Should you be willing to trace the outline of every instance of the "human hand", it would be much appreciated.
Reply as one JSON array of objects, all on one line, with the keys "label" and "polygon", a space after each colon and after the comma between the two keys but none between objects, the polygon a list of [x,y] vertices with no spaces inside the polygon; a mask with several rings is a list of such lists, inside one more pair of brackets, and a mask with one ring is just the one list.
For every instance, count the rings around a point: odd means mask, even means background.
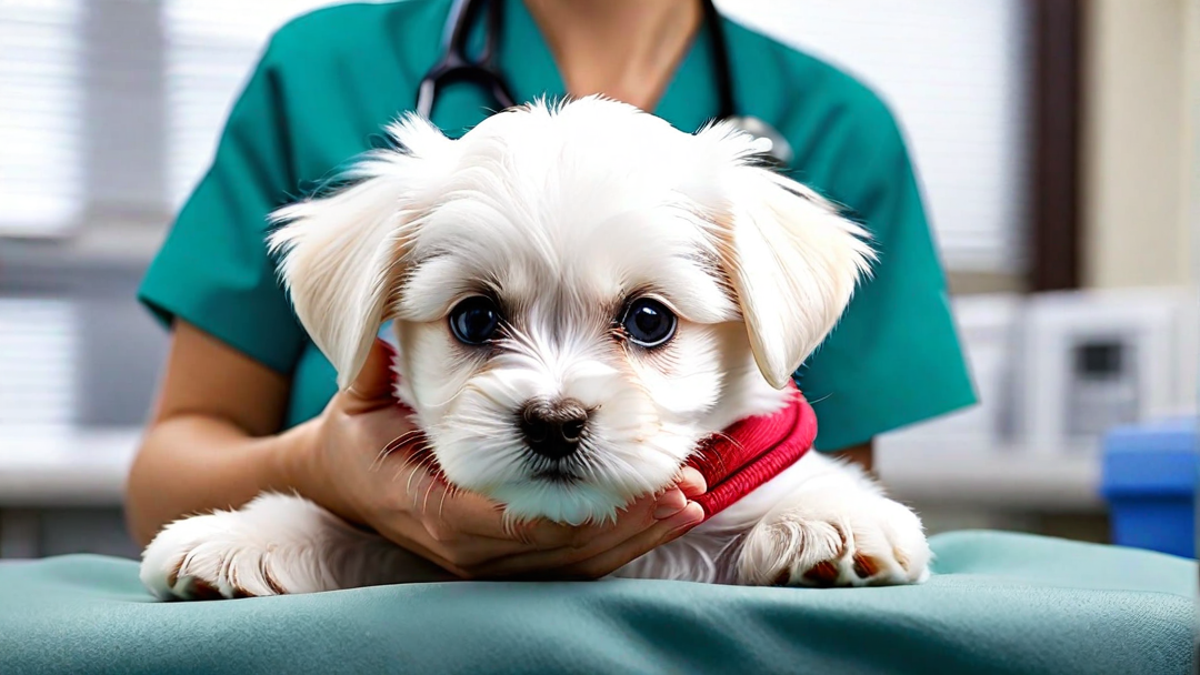
[{"label": "human hand", "polygon": [[438,476],[422,453],[422,438],[405,409],[393,398],[389,347],[378,339],[354,385],[335,395],[321,416],[305,427],[293,483],[303,495],[349,521],[372,528],[386,538],[461,577],[470,579],[523,577],[591,579],[603,577],[658,546],[680,536],[704,519],[701,507],[687,498],[702,495],[707,488],[700,473],[688,466],[681,470],[675,485],[655,495],[643,496],[619,512],[615,522],[571,526],[540,520],[515,523],[505,518],[503,506],[476,494],[455,489]]}]

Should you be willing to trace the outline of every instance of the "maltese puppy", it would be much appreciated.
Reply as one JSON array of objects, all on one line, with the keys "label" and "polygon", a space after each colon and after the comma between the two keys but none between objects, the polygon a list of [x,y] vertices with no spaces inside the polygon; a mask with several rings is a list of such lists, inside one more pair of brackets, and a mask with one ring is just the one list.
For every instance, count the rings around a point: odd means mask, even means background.
[{"label": "maltese puppy", "polygon": [[[457,141],[412,115],[388,128],[398,150],[374,151],[357,164],[350,188],[282,208],[271,244],[282,256],[281,272],[299,318],[346,388],[358,374],[382,323],[395,322],[397,397],[410,408],[446,481],[501,503],[513,520],[543,518],[574,524],[609,519],[635,498],[667,487],[703,440],[743,419],[782,410],[793,393],[791,375],[832,329],[873,257],[862,231],[811,190],[763,167],[757,141],[719,122],[691,135],[626,104],[593,97],[559,105],[534,104],[493,115]],[[617,576],[723,583],[851,586],[914,583],[925,580],[931,555],[920,520],[856,468],[813,451],[701,525],[616,571]],[[378,536],[358,530],[298,496],[267,494],[240,509],[190,517],[168,525],[143,553],[142,581],[161,598],[194,598],[201,589],[228,597],[311,592],[429,578],[429,565]]]}]

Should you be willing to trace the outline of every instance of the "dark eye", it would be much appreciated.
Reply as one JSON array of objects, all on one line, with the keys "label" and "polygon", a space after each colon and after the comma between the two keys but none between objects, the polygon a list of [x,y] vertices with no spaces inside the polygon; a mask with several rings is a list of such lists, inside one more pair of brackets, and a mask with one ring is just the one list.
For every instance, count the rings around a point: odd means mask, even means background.
[{"label": "dark eye", "polygon": [[456,339],[465,344],[472,345],[481,345],[492,339],[500,325],[500,314],[494,303],[490,299],[480,296],[475,296],[463,300],[452,309],[449,318],[451,331]]},{"label": "dark eye", "polygon": [[660,302],[647,298],[642,298],[630,303],[621,324],[632,342],[646,348],[653,348],[665,344],[674,336],[677,324],[677,317]]}]

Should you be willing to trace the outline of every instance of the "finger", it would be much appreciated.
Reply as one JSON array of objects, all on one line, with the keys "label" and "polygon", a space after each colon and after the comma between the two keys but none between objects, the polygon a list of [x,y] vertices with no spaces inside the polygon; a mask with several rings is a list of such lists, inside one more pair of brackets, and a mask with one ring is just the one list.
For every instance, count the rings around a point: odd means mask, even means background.
[{"label": "finger", "polygon": [[588,528],[579,528],[577,532],[586,532],[582,545],[574,542],[568,545],[542,550],[523,552],[482,564],[478,571],[488,576],[502,577],[517,574],[533,573],[563,568],[589,559],[620,545],[665,522],[672,521],[689,505],[678,490],[671,490],[675,497],[667,496],[667,501],[678,500],[679,504],[668,516],[656,517],[664,502],[649,495],[640,499],[626,511],[620,514],[617,521],[605,529],[592,534]]},{"label": "finger", "polygon": [[504,529],[503,507],[477,494],[453,488],[436,471],[430,457],[421,450],[422,439],[412,435],[414,430],[400,434],[393,447],[385,448],[371,469],[384,474],[382,492],[385,500],[371,524],[385,537],[459,576],[469,577],[466,567],[530,550],[530,545],[516,539]]},{"label": "finger", "polygon": [[448,545],[433,539],[418,523],[411,532],[381,532],[383,536],[402,548],[435,564],[450,573],[462,579],[477,579],[482,577],[475,570],[497,557],[497,546],[520,545],[515,542],[507,542],[499,540],[474,539],[452,545]]},{"label": "finger", "polygon": [[514,542],[523,550],[546,550],[571,545],[577,541],[584,541],[595,532],[605,528],[601,526],[591,526],[575,527],[542,519],[518,520],[505,514],[504,506],[475,493],[459,490],[451,490],[443,505],[439,506],[440,519],[446,523],[452,523],[455,530],[465,535]]},{"label": "finger", "polygon": [[515,525],[505,521],[502,507],[476,494],[452,489],[423,471],[412,491],[414,501],[412,505],[420,525],[418,532],[405,532],[405,538],[418,541],[422,547],[421,554],[455,574],[494,577],[559,568],[592,558],[631,539],[663,520],[678,514],[689,504],[677,488],[658,496],[648,495],[637,500],[619,515],[616,521],[599,525],[572,527],[544,521]]},{"label": "finger", "polygon": [[473,570],[492,561],[519,553],[523,545],[518,542],[477,537],[449,543],[438,541],[425,529],[418,526],[411,535],[406,536],[388,537],[405,548],[431,561],[455,575],[465,578],[474,578]]},{"label": "finger", "polygon": [[705,478],[698,470],[690,466],[686,466],[681,470],[677,481],[677,485],[684,495],[690,498],[697,497],[706,493],[708,488]]},{"label": "finger", "polygon": [[504,514],[503,506],[476,493],[452,487],[436,470],[436,463],[424,445],[424,441],[414,429],[383,458],[396,489],[391,491],[392,501],[391,509],[421,523],[434,538],[446,540],[456,533],[461,539],[482,538],[498,542],[514,542],[520,545],[504,551],[504,555],[527,547],[510,530]]},{"label": "finger", "polygon": [[[413,541],[421,547],[418,553],[459,576],[477,576],[477,572],[504,559],[537,553],[537,557],[525,560],[518,568],[523,569],[538,565],[554,567],[590,557],[601,549],[582,550],[570,545],[547,550],[541,545],[514,535],[512,525],[505,526],[502,507],[475,494],[454,490],[425,473],[410,490],[410,515],[404,515],[394,521],[390,529],[398,536],[388,536],[394,540]],[[561,529],[566,532],[576,532],[582,529],[550,523],[533,525],[543,537],[549,528]],[[466,531],[471,529],[478,530],[484,533]],[[650,520],[641,529],[650,525]]]},{"label": "finger", "polygon": [[672,487],[660,493],[643,495],[617,512],[616,518],[575,527],[569,527],[553,523],[540,522],[523,534],[524,539],[540,550],[549,552],[561,549],[577,549],[573,558],[582,559],[628,538],[648,528],[656,522],[674,516],[686,506],[688,500],[678,488]]},{"label": "finger", "polygon": [[704,517],[703,509],[696,502],[689,502],[684,510],[668,519],[658,522],[654,526],[630,539],[587,560],[556,570],[556,577],[568,579],[597,579],[608,575],[652,550],[681,536],[700,523]]},{"label": "finger", "polygon": [[654,521],[669,517],[680,511],[687,503],[680,490],[672,488],[660,494],[643,496],[619,511],[616,519],[576,526],[552,522],[546,519],[516,520],[506,515],[502,506],[477,494],[464,491],[454,491],[439,508],[443,519],[454,526],[461,534],[515,541],[525,544],[525,550],[552,552],[564,548],[586,548],[592,555],[608,542],[621,541],[649,527]]},{"label": "finger", "polygon": [[[597,579],[608,575],[652,550],[681,536],[700,523],[704,517],[703,510],[697,503],[689,502],[685,509],[670,518],[657,522],[649,528],[624,541],[589,558],[544,572],[536,573],[537,578],[549,578],[573,580],[578,579]],[[518,574],[517,577],[525,577],[529,574]]]},{"label": "finger", "polygon": [[407,484],[409,501],[406,508],[396,508],[392,515],[379,520],[375,529],[381,534],[401,546],[435,563],[458,576],[467,577],[466,568],[528,550],[527,544],[512,540],[460,534],[452,523],[443,518],[442,504],[455,497],[444,482],[436,480],[425,471],[415,484]]},{"label": "finger", "polygon": [[424,536],[402,536],[392,533],[382,533],[385,538],[404,549],[421,557],[435,564],[454,575],[461,578],[470,578],[471,574],[462,567],[452,562],[440,552],[436,550],[437,543]]},{"label": "finger", "polygon": [[513,529],[517,526],[505,517],[504,506],[475,493],[446,486],[441,488],[447,491],[443,503],[437,504],[437,513],[424,513],[431,522],[441,521],[446,524],[452,524],[455,531],[467,536],[482,537],[499,541],[509,541],[525,546]]},{"label": "finger", "polygon": [[[520,538],[502,529],[498,532],[504,536],[492,536],[464,531],[466,523],[451,516],[450,500],[457,499],[452,493],[438,487],[417,495],[416,532],[409,532],[405,529],[405,538],[415,540],[423,547],[419,553],[459,576],[476,577],[501,561],[520,556],[534,556],[512,566],[516,569],[531,569],[538,566],[555,567],[592,556],[599,550],[582,550],[570,544],[547,550],[543,545]],[[488,509],[499,509],[485,500],[481,507]],[[464,495],[470,501],[481,499],[474,495]],[[511,565],[501,564],[499,569],[508,569]],[[563,527],[569,532],[571,528],[549,524],[553,527]],[[490,525],[479,529],[489,531]]]},{"label": "finger", "polygon": [[[528,551],[528,545],[520,542],[478,537],[469,537],[450,543],[440,541],[419,523],[392,531],[380,530],[391,540],[461,578],[512,578],[516,577],[575,578],[585,575],[575,567],[591,559],[595,565],[614,564],[608,561],[632,560],[654,546],[645,542],[668,541],[676,530],[681,535],[692,523],[694,515],[688,508],[671,518],[659,521],[651,517],[644,520],[645,527],[633,529],[632,535],[621,537],[630,533],[631,527],[616,530],[585,548],[568,547],[547,551]],[[603,556],[609,548],[616,549],[615,555]],[[657,534],[645,536],[652,531]],[[694,503],[688,506],[698,508]]]},{"label": "finger", "polygon": [[371,404],[383,401],[391,402],[393,398],[393,390],[394,378],[392,370],[392,364],[395,353],[394,349],[381,339],[375,338],[362,368],[348,389],[344,392],[350,404]]},{"label": "finger", "polygon": [[575,528],[546,521],[518,522],[507,516],[502,505],[475,493],[455,488],[433,475],[424,467],[413,467],[408,474],[400,476],[409,502],[406,509],[420,521],[433,539],[448,546],[458,546],[468,542],[478,542],[481,549],[491,549],[495,552],[488,558],[495,558],[553,547],[535,540],[567,540]]},{"label": "finger", "polygon": [[[505,531],[502,507],[474,494],[456,490],[443,484],[417,505],[418,514],[427,532],[447,553],[450,558],[464,565],[475,564],[533,550],[532,546]],[[448,553],[452,548],[457,554]]]},{"label": "finger", "polygon": [[681,490],[677,489],[672,489],[663,494],[658,500],[653,513],[654,519],[661,520],[671,517],[684,509],[687,504],[687,499]]}]

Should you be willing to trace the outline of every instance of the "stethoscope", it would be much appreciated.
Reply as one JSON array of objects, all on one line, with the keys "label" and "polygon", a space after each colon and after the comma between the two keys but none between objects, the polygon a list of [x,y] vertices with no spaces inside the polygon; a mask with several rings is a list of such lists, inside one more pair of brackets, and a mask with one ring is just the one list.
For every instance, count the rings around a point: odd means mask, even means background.
[{"label": "stethoscope", "polygon": [[[421,80],[417,94],[416,112],[426,119],[430,118],[439,89],[453,83],[465,82],[486,90],[502,110],[517,105],[507,79],[498,67],[497,61],[503,14],[503,0],[455,0],[446,23],[442,40],[442,56]],[[708,28],[718,102],[717,119],[724,120],[759,140],[764,156],[786,168],[793,158],[792,148],[778,131],[759,118],[737,114],[728,52],[720,17],[712,0],[702,0],[704,21]],[[466,48],[470,30],[485,5],[489,5],[484,43],[477,60],[467,57]]]}]

